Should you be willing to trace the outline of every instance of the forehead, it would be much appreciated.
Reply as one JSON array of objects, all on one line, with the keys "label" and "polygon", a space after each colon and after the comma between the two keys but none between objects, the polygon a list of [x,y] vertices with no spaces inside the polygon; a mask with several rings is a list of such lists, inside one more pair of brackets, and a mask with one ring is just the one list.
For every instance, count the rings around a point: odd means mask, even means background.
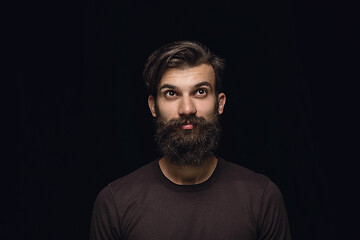
[{"label": "forehead", "polygon": [[211,65],[206,64],[202,64],[198,66],[178,69],[179,68],[171,68],[165,71],[158,85],[158,89],[165,84],[170,84],[174,85],[178,87],[184,87],[188,86],[190,87],[196,85],[196,84],[204,81],[209,82],[212,87],[215,88],[215,74],[213,69]]}]

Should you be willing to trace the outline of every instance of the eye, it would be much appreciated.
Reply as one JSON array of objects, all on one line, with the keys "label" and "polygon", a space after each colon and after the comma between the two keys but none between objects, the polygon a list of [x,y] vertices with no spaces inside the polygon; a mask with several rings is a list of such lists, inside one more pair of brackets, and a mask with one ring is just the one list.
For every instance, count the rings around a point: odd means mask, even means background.
[{"label": "eye", "polygon": [[164,96],[167,97],[173,97],[177,96],[177,93],[175,91],[169,90],[165,92],[164,91]]},{"label": "eye", "polygon": [[196,96],[202,96],[202,97],[207,95],[208,92],[207,89],[199,88],[201,89],[196,90],[195,93]]}]

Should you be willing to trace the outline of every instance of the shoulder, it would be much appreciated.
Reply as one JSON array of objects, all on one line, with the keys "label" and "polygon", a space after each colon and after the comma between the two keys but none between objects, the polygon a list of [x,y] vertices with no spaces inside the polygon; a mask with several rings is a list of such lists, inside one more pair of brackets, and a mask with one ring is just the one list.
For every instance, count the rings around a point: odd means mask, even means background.
[{"label": "shoulder", "polygon": [[278,196],[281,195],[280,191],[276,185],[271,181],[269,177],[263,174],[255,172],[251,170],[239,165],[225,160],[221,160],[222,167],[221,168],[222,174],[222,178],[225,182],[227,184],[234,186],[238,189],[242,191],[246,191],[247,195],[262,198],[265,194],[276,195]]},{"label": "shoulder", "polygon": [[156,167],[157,161],[157,160],[149,163],[126,175],[110,183],[110,185],[114,188],[119,185],[121,185],[125,183],[132,184],[132,183],[136,184],[148,181],[154,174],[154,171]]},{"label": "shoulder", "polygon": [[223,178],[224,176],[228,181],[242,183],[250,185],[256,187],[254,186],[260,185],[264,187],[270,179],[268,177],[262,174],[253,171],[249,169],[234,163],[228,161],[222,160],[221,159],[222,168],[221,166]]},{"label": "shoulder", "polygon": [[137,194],[149,186],[156,184],[156,165],[157,161],[153,161],[146,165],[145,165],[131,173],[120,178],[110,183],[102,189],[98,196],[99,199],[105,199],[103,198],[109,199],[111,198],[115,200],[120,196],[123,198],[127,196],[133,196]]}]

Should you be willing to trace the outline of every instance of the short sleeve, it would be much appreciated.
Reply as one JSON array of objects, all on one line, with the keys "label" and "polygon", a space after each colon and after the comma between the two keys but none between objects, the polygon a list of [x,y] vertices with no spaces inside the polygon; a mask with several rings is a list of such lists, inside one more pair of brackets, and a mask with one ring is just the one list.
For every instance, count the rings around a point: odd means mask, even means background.
[{"label": "short sleeve", "polygon": [[111,192],[110,185],[109,185],[100,192],[95,202],[93,210],[91,223],[90,230],[90,240],[121,240],[120,236],[119,223],[116,210],[114,203],[113,197]]},{"label": "short sleeve", "polygon": [[261,207],[259,215],[258,224],[258,240],[290,240],[291,238],[288,220],[286,210],[281,192],[278,188],[272,181],[268,180],[261,200]]}]

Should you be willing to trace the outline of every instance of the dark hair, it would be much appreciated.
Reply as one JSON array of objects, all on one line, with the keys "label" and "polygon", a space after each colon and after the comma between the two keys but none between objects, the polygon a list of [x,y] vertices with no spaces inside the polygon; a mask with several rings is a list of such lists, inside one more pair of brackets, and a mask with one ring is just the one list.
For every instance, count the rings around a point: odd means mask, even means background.
[{"label": "dark hair", "polygon": [[222,73],[225,65],[224,60],[214,54],[205,46],[197,42],[189,41],[177,41],[163,46],[153,52],[149,57],[146,62],[143,74],[144,80],[150,95],[157,97],[157,87],[162,76],[168,68],[177,68],[181,69],[198,66],[202,64],[208,64],[212,66],[215,74],[215,91],[218,95],[222,90]]}]

